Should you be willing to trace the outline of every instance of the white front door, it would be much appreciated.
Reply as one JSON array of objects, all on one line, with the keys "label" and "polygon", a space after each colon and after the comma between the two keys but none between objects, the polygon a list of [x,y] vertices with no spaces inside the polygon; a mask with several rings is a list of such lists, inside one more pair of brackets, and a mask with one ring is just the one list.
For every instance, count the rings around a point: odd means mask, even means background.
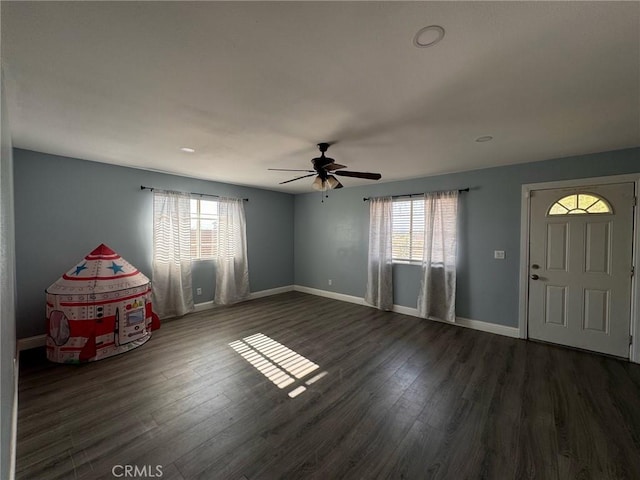
[{"label": "white front door", "polygon": [[529,293],[528,332],[530,338],[628,358],[629,354],[634,188],[633,182],[605,185],[532,191],[530,199]]}]

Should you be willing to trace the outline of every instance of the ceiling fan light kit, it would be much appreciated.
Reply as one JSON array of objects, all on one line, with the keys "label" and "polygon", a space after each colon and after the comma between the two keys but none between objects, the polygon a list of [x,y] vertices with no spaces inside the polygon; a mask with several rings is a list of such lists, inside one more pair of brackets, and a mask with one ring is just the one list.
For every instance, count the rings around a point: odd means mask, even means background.
[{"label": "ceiling fan light kit", "polygon": [[315,178],[312,184],[312,186],[315,190],[319,191],[323,191],[324,189],[324,183],[320,177],[319,176]]},{"label": "ceiling fan light kit", "polygon": [[322,191],[343,188],[343,185],[332,175],[328,175],[325,181],[318,176],[313,182],[312,186],[315,190]]},{"label": "ceiling fan light kit", "polygon": [[343,188],[343,185],[332,175],[328,175],[326,182],[328,184],[329,188],[330,189],[334,189]]},{"label": "ceiling fan light kit", "polygon": [[323,191],[343,188],[343,186],[334,175],[372,180],[377,180],[381,179],[381,173],[359,172],[343,170],[347,166],[335,163],[334,159],[324,156],[330,145],[329,143],[319,143],[318,147],[321,153],[320,157],[313,158],[311,162],[313,166],[313,170],[284,169],[271,168],[268,170],[279,171],[292,171],[307,172],[307,174],[284,181],[279,184],[284,184],[308,177],[316,176],[311,186],[316,190]]}]

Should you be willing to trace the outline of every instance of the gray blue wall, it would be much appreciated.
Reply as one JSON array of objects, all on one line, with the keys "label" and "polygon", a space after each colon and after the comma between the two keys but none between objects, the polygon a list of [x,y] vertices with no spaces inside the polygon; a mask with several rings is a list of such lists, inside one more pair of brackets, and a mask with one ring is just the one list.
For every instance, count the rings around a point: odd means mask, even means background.
[{"label": "gray blue wall", "polygon": [[9,478],[12,460],[11,453],[14,396],[15,392],[14,361],[16,357],[15,303],[15,268],[13,192],[13,165],[10,133],[3,84],[2,72],[0,70],[0,131],[1,135],[0,156],[0,317],[0,479]]},{"label": "gray blue wall", "polygon": [[[140,190],[140,184],[158,188],[248,198],[245,204],[250,282],[251,291],[255,292],[293,284],[293,195],[170,175],[23,150],[14,149],[17,289],[17,337],[22,338],[45,333],[45,289],[86,254],[101,243],[107,244],[151,279],[152,249],[152,192]],[[213,262],[195,262],[193,274],[194,302],[199,303],[212,301],[214,292],[215,274]],[[197,296],[195,290],[202,287],[203,295]]]},{"label": "gray blue wall", "polygon": [[[332,191],[322,204],[319,193],[296,195],[295,203],[295,284],[360,297],[365,294],[368,239],[368,203],[362,197],[402,194],[441,190],[471,188],[470,192],[461,194],[459,228],[459,266],[457,274],[456,314],[461,317],[514,327],[518,325],[519,258],[521,191],[522,184],[640,172],[640,147],[610,152],[487,169]],[[394,304],[416,308],[420,267],[412,265],[394,265]],[[505,250],[506,260],[493,260],[493,250]],[[330,278],[333,282],[332,286],[327,285]]]},{"label": "gray blue wall", "polygon": [[[246,207],[251,289],[257,291],[293,284],[361,297],[365,292],[368,237],[368,203],[362,201],[363,197],[470,187],[471,191],[461,195],[457,311],[458,316],[509,326],[517,326],[521,184],[529,183],[640,172],[640,148],[624,150],[360,187],[353,187],[331,192],[323,204],[318,193],[291,195],[120,167],[22,150],[14,150],[16,203],[17,279],[17,332],[19,338],[44,333],[43,290],[82,256],[100,243],[106,243],[150,277],[151,271],[151,193],[138,190],[141,184],[163,188],[251,198]],[[397,264],[394,268],[395,304],[415,308],[419,283],[419,266]],[[211,262],[201,262],[194,267],[194,288],[203,288],[203,296],[194,296],[196,303],[212,300],[214,291],[214,271]],[[506,250],[506,260],[493,260],[493,250]]]}]

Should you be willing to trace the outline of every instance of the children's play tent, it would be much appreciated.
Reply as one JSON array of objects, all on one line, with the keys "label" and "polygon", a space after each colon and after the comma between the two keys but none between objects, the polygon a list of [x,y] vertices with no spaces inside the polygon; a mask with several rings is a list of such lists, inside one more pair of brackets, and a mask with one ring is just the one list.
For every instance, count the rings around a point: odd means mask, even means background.
[{"label": "children's play tent", "polygon": [[46,291],[46,311],[48,322],[48,332],[46,344],[47,359],[60,363],[78,363],[98,360],[130,350],[144,344],[151,336],[151,330],[159,327],[159,321],[152,310],[150,280],[103,243],[90,253],[86,257],[49,287]]}]

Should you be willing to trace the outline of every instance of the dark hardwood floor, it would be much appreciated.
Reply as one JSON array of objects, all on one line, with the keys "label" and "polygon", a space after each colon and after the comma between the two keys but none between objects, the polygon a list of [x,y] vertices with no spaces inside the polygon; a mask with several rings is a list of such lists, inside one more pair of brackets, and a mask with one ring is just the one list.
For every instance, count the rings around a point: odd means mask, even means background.
[{"label": "dark hardwood floor", "polygon": [[[293,292],[195,314],[165,323],[146,345],[120,356],[85,365],[69,366],[46,363],[42,350],[23,352],[20,364],[17,479],[114,479],[113,471],[123,476],[125,465],[137,466],[148,478],[177,479],[356,479],[387,478],[420,479],[640,479],[640,365],[567,349],[513,339]],[[281,389],[228,344],[260,332],[317,364],[319,368]],[[302,385],[307,389],[293,399],[288,393]],[[307,386],[307,381],[322,372],[328,373]],[[272,368],[262,361],[262,370]]]}]

